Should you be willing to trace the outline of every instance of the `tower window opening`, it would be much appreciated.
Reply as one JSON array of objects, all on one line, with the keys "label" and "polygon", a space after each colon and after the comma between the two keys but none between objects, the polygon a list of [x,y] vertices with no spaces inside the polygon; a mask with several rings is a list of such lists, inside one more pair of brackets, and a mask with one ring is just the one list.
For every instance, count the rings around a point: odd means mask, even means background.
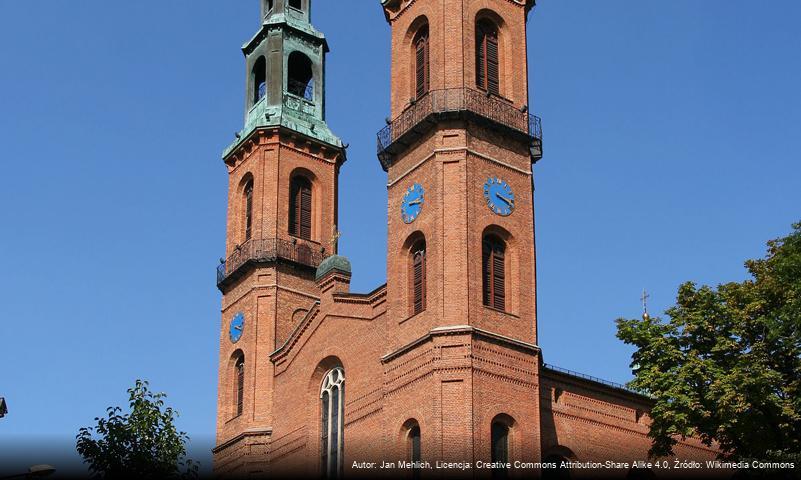
[{"label": "tower window opening", "polygon": [[497,26],[492,22],[486,19],[478,21],[476,28],[476,79],[477,87],[491,94],[500,95],[499,72],[499,53],[498,30]]},{"label": "tower window opening", "polygon": [[412,246],[411,255],[411,309],[412,316],[423,312],[426,308],[426,245],[425,240],[420,240]]},{"label": "tower window opening", "polygon": [[308,56],[296,51],[290,54],[288,61],[288,80],[287,89],[289,93],[309,100],[313,100],[313,76],[312,63]]},{"label": "tower window opening", "polygon": [[274,0],[267,0],[267,10],[268,12],[272,11],[274,2]]},{"label": "tower window opening", "polygon": [[260,57],[256,62],[254,66],[252,75],[254,92],[253,93],[253,103],[254,105],[260,101],[266,94],[266,61],[264,57]]},{"label": "tower window opening", "polygon": [[289,5],[290,7],[298,10],[302,10],[302,0],[289,0]]},{"label": "tower window opening", "polygon": [[[421,431],[418,424],[414,424],[408,431],[408,438],[409,458],[412,463],[421,462]],[[416,480],[420,478],[421,472],[421,468],[413,467],[412,478]]]},{"label": "tower window opening", "polygon": [[253,212],[253,184],[252,180],[246,184],[245,191],[245,240],[250,240],[252,236]]},{"label": "tower window opening", "polygon": [[343,436],[344,396],[345,380],[344,371],[340,366],[328,372],[323,379],[320,396],[321,402],[321,433],[320,437],[321,455],[321,471],[323,478],[340,478],[343,470]]},{"label": "tower window opening", "polygon": [[414,60],[415,82],[415,93],[417,98],[421,97],[429,91],[430,67],[429,29],[427,24],[420,28],[414,39]]},{"label": "tower window opening", "polygon": [[[491,426],[491,461],[497,465],[502,465],[507,463],[509,458],[509,426],[500,421],[494,421]],[[508,473],[507,468],[497,467],[492,469],[492,478],[506,478]]]},{"label": "tower window opening", "polygon": [[289,222],[290,234],[307,240],[311,240],[312,210],[312,186],[310,181],[306,178],[302,176],[295,176],[291,182],[290,195]]},{"label": "tower window opening", "polygon": [[483,303],[487,306],[500,310],[505,310],[506,303],[505,286],[506,279],[505,272],[505,261],[506,247],[503,241],[494,235],[490,235],[484,238],[482,249]]}]

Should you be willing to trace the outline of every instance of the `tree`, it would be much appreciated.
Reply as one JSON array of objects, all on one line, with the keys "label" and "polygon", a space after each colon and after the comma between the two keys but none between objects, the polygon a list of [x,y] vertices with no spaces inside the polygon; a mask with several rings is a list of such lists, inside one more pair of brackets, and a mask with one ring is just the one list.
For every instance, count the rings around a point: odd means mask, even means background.
[{"label": "tree", "polygon": [[189,439],[185,432],[178,432],[173,423],[178,414],[170,407],[164,408],[165,393],[150,393],[147,381],[137,380],[135,386],[128,390],[131,412],[123,415],[121,407],[108,407],[106,418],[95,418],[96,427],[81,428],[77,436],[77,451],[88,465],[93,476],[97,478],[197,478],[198,464],[186,458],[186,444]]},{"label": "tree", "polygon": [[629,386],[653,396],[650,453],[655,456],[671,455],[678,438],[697,437],[708,445],[717,442],[724,458],[798,458],[801,451],[801,222],[788,237],[769,241],[767,257],[744,263],[752,278],[740,283],[726,283],[714,288],[687,283],[680,286],[676,304],[665,312],[669,319],[649,318],[617,321],[619,339],[637,348],[631,359],[635,378]]}]

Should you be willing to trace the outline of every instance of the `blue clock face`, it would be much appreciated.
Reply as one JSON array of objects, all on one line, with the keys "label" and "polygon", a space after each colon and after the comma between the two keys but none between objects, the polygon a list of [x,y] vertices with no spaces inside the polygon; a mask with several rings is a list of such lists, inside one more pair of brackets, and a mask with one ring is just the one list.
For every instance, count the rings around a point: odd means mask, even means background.
[{"label": "blue clock face", "polygon": [[515,197],[508,183],[496,177],[494,178],[489,178],[484,185],[483,190],[485,199],[490,210],[499,215],[508,216],[513,212],[515,204]]},{"label": "blue clock face", "polygon": [[242,335],[244,330],[245,324],[245,319],[244,314],[240,312],[236,314],[230,323],[229,334],[230,340],[234,343],[238,342]]},{"label": "blue clock face", "polygon": [[410,224],[417,218],[421,211],[424,203],[424,188],[419,184],[416,183],[408,189],[403,198],[401,208],[401,217],[406,224]]}]

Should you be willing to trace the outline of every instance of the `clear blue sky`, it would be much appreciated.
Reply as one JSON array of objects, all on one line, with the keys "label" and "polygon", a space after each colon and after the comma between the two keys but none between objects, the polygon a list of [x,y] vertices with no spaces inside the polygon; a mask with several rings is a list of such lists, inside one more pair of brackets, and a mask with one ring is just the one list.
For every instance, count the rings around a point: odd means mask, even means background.
[{"label": "clear blue sky", "polygon": [[[227,179],[220,155],[242,123],[244,64],[239,48],[259,26],[257,0],[160,0],[116,1],[0,0],[0,229],[2,320],[0,324],[0,396],[7,397],[11,414],[0,421],[0,465],[16,468],[32,463],[57,461],[47,447],[71,448],[74,435],[110,405],[123,404],[135,378],[146,378],[181,412],[180,426],[193,437],[193,455],[209,467],[215,424],[220,295],[215,286],[214,268],[224,249]],[[617,1],[542,0],[529,21],[532,109],[543,118],[545,157],[535,168],[540,340],[546,362],[620,382],[630,380],[630,350],[614,337],[616,317],[640,315],[639,295],[644,287],[651,292],[651,310],[657,314],[673,302],[677,286],[685,280],[712,283],[746,278],[742,261],[763,255],[765,240],[788,233],[790,224],[801,219],[801,53],[801,1],[783,0],[756,3],[736,0]],[[377,0],[315,0],[314,22],[328,37],[328,123],[351,147],[341,178],[341,251],[354,262],[353,290],[366,292],[385,282],[386,208],[385,175],[375,157],[375,134],[388,114],[390,34]],[[13,445],[30,445],[26,458],[4,459]]]}]

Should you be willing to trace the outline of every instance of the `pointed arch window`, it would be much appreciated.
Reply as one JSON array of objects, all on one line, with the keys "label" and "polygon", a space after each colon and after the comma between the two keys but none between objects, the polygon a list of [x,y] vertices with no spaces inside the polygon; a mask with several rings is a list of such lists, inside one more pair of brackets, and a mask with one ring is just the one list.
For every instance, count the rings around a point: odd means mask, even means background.
[{"label": "pointed arch window", "polygon": [[338,367],[329,371],[325,376],[322,384],[320,397],[321,413],[321,473],[324,478],[338,478],[342,476],[343,468],[343,429],[345,380],[344,369]]},{"label": "pointed arch window", "polygon": [[505,310],[506,304],[506,294],[505,290],[506,280],[506,267],[505,263],[506,251],[506,245],[501,239],[494,235],[489,235],[484,238],[482,252],[483,303],[487,306],[500,310]]},{"label": "pointed arch window", "polygon": [[415,36],[414,43],[415,96],[419,98],[429,91],[430,63],[429,32],[428,25],[423,25]]},{"label": "pointed arch window", "polygon": [[235,363],[235,402],[236,416],[242,416],[244,404],[244,380],[245,376],[244,374],[245,368],[244,355],[240,354]]},{"label": "pointed arch window", "polygon": [[411,248],[411,297],[412,315],[418,314],[426,309],[426,245],[425,240],[420,240]]},{"label": "pointed arch window", "polygon": [[312,187],[311,183],[306,177],[300,176],[295,176],[291,182],[290,195],[289,222],[290,230],[290,234],[307,240],[311,240],[312,210]]},{"label": "pointed arch window", "polygon": [[245,241],[250,240],[252,236],[253,216],[253,181],[251,180],[245,185],[244,195],[245,231]]},{"label": "pointed arch window", "polygon": [[498,30],[497,26],[492,22],[486,19],[481,19],[476,26],[476,82],[478,88],[494,95],[499,95],[500,91],[499,78],[499,53]]}]

